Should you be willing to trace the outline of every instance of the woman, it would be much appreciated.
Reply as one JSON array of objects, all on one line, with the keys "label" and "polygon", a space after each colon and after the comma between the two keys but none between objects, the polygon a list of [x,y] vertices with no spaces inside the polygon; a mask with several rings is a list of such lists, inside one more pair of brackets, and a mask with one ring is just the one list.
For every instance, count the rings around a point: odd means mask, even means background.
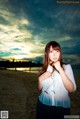
[{"label": "woman", "polygon": [[45,52],[43,60],[43,66],[40,72],[39,71],[38,85],[38,89],[40,92],[40,93],[37,104],[37,110],[36,119],[64,119],[64,115],[65,116],[70,114],[70,98],[68,94],[70,91],[70,93],[75,91],[76,89],[76,84],[74,78],[73,72],[70,64],[66,64],[62,62],[62,54],[60,45],[56,42],[54,41],[52,41],[48,43],[45,48]]}]

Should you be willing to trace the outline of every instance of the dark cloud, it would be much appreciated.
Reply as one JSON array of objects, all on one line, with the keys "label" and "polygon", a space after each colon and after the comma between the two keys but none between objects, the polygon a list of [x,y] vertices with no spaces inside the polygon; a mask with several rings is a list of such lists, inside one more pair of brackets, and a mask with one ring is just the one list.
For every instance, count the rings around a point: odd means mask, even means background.
[{"label": "dark cloud", "polygon": [[76,45],[78,46],[70,47],[65,47],[63,50],[63,54],[72,54],[75,55],[73,54],[80,55],[80,45]]},{"label": "dark cloud", "polygon": [[9,52],[5,51],[6,52],[0,52],[0,56],[6,56],[4,57],[9,56],[13,53]]},{"label": "dark cloud", "polygon": [[14,48],[10,50],[16,50],[14,51],[22,50],[19,48]]},{"label": "dark cloud", "polygon": [[62,50],[63,54],[73,54],[80,55],[80,40],[79,39],[75,40],[77,39],[70,39],[72,40],[63,41],[60,43],[62,47]]},{"label": "dark cloud", "polygon": [[6,25],[10,24],[9,21],[8,21],[4,18],[1,16],[0,17],[0,24],[5,24]]},{"label": "dark cloud", "polygon": [[[80,4],[61,4],[57,3],[57,0],[18,0],[3,0],[3,2],[0,2],[1,9],[0,24],[3,25],[8,25],[6,26],[13,24],[15,27],[16,25],[16,30],[18,29],[17,34],[10,38],[13,38],[14,38],[16,43],[20,43],[22,40],[24,43],[31,42],[36,46],[36,42],[39,42],[38,47],[39,45],[39,44],[43,44],[45,48],[45,44],[51,40],[54,40],[60,43],[62,47],[63,55],[68,55],[75,54],[80,55]],[[30,32],[32,36],[30,37],[25,37],[22,39],[23,36],[18,31],[20,31],[23,33],[24,30],[26,32],[26,36],[28,36],[26,31],[28,31]],[[31,53],[36,53],[36,54],[43,51],[43,47],[41,45],[42,49],[40,52],[39,48],[31,49]],[[28,23],[30,24],[25,23],[21,24],[22,23],[16,24],[19,23],[15,21],[19,20],[18,21],[22,19],[22,18],[30,22]],[[4,12],[9,12],[11,16],[10,15],[8,19],[8,14],[5,14],[2,10],[3,9],[6,11]],[[8,34],[9,28],[7,31],[3,31],[5,29],[2,29],[3,34],[4,33]],[[2,55],[0,53],[0,56],[4,55],[7,56],[5,55],[11,54],[6,52],[7,53],[3,53],[2,51]],[[12,50],[16,51],[18,51],[21,49],[18,49],[17,47]],[[38,57],[36,57],[36,61],[40,59],[41,62],[42,58]],[[73,59],[70,60],[71,62],[76,59],[71,58]],[[6,17],[3,16],[7,15],[6,16]],[[3,12],[3,14],[1,13]],[[10,39],[12,40],[14,39]]]},{"label": "dark cloud", "polygon": [[[29,30],[35,35],[40,33],[40,35],[44,34],[43,38],[51,37],[52,37],[52,36],[56,38],[57,37],[59,37],[63,35],[76,36],[80,35],[79,34],[80,29],[80,25],[79,20],[80,22],[80,5],[70,5],[58,4],[56,0],[52,1],[54,0],[45,0],[47,1],[39,0],[33,0],[35,1],[29,0],[8,0],[7,5],[9,10],[15,14],[15,17],[21,18],[23,16],[23,12],[25,14],[25,18],[29,20],[31,24],[31,26],[27,26],[25,25],[23,26],[24,28]],[[45,31],[44,29],[46,29],[46,33]]]}]

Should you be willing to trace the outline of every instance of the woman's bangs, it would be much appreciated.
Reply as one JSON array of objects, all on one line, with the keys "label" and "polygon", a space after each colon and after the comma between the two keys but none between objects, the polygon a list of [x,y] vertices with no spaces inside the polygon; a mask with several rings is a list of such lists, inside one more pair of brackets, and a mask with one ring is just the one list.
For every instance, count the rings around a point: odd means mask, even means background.
[{"label": "woman's bangs", "polygon": [[53,47],[53,46],[51,47],[55,50],[57,50],[61,51],[60,47],[57,46]]}]

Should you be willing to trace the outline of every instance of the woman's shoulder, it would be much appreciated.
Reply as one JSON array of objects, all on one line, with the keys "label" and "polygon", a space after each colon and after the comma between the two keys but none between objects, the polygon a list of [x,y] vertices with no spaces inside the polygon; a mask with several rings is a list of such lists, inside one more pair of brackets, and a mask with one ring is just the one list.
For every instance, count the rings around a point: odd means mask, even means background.
[{"label": "woman's shoulder", "polygon": [[64,69],[71,69],[71,64],[64,64],[62,65]]}]

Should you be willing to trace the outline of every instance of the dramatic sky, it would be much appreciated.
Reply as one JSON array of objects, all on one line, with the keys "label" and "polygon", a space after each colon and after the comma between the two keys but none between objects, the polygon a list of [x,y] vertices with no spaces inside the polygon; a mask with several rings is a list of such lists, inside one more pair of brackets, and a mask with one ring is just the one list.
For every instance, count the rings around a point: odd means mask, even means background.
[{"label": "dramatic sky", "polygon": [[[68,62],[74,64],[79,64],[80,62],[80,2],[78,3],[77,4],[76,1],[80,1],[78,0],[72,0],[72,2],[73,3],[65,3],[66,0],[64,0],[63,1],[63,3],[59,1],[62,1],[60,0],[0,0],[0,59],[32,59],[36,61],[38,61],[42,59],[44,52],[44,48],[46,44],[47,43],[52,40],[54,40],[61,44],[61,48],[62,46],[63,59]],[[73,1],[75,1],[75,2],[74,4]],[[67,1],[71,1],[69,0],[67,0]]]}]

